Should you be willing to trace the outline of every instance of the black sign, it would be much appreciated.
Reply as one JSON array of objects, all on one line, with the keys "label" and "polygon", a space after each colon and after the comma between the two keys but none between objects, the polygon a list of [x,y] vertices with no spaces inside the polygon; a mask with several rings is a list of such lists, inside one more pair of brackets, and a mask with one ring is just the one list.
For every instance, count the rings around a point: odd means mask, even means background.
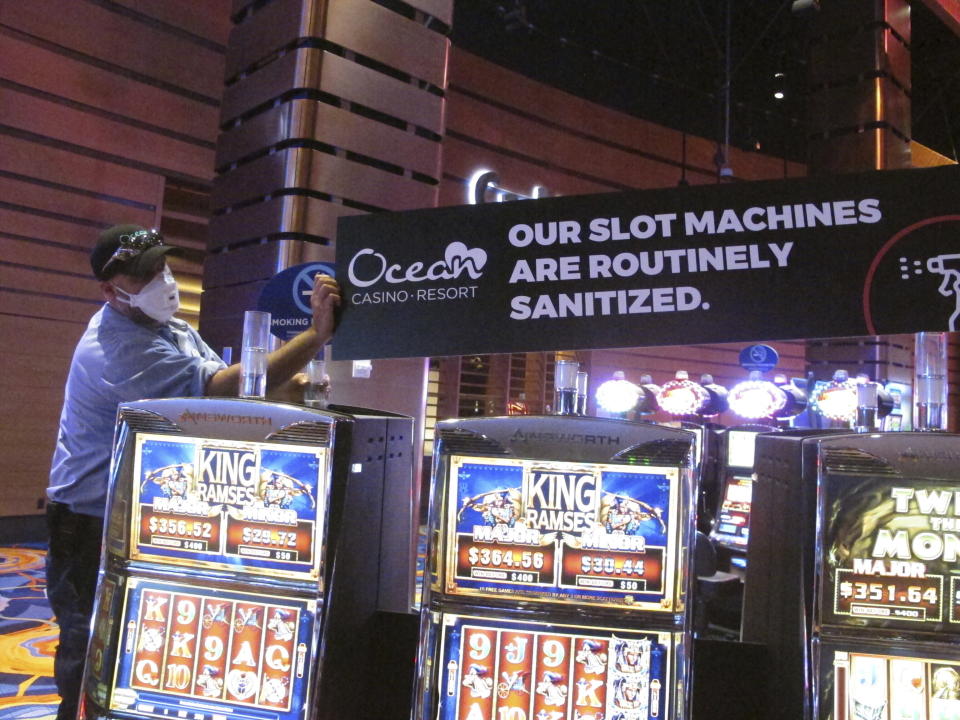
[{"label": "black sign", "polygon": [[335,359],[421,356],[855,336],[953,330],[960,326],[960,167],[949,167],[542,199],[341,218],[338,230],[336,265],[346,304],[332,350]]}]

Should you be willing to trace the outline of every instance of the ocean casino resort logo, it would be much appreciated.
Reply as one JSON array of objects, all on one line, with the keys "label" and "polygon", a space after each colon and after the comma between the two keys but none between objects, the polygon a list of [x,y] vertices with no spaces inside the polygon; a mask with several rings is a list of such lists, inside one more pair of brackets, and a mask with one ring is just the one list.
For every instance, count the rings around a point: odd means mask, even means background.
[{"label": "ocean casino resort logo", "polygon": [[[355,253],[348,266],[348,279],[353,287],[363,289],[382,283],[391,285],[412,284],[452,280],[480,280],[487,261],[487,252],[481,248],[470,248],[462,242],[456,241],[448,244],[442,258],[431,263],[415,261],[406,266],[391,261],[382,253],[370,248],[363,248]],[[404,303],[410,301],[423,302],[472,298],[476,296],[477,285],[416,287],[411,290],[404,289],[386,290],[365,290],[352,293],[350,299],[355,305],[394,303]]]}]

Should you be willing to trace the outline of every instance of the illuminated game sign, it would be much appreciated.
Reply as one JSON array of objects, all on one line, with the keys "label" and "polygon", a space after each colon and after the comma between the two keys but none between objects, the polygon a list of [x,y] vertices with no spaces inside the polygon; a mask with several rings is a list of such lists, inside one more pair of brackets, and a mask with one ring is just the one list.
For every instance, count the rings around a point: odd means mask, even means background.
[{"label": "illuminated game sign", "polygon": [[844,649],[826,649],[822,652],[819,700],[820,704],[819,720],[951,720],[960,717],[960,659],[949,660],[888,654],[861,646],[863,651]]},{"label": "illuminated game sign", "polygon": [[955,482],[884,476],[839,476],[828,472],[821,481],[822,503],[824,576],[821,617],[824,624],[886,627],[934,632],[960,632],[960,582],[955,572],[960,554],[960,492]]},{"label": "illuminated game sign", "polygon": [[454,594],[500,596],[565,603],[610,605],[671,612],[678,609],[676,562],[679,551],[679,524],[676,518],[679,486],[677,468],[633,467],[619,465],[450,456],[445,591]]},{"label": "illuminated game sign", "polygon": [[672,718],[672,663],[677,635],[661,632],[630,631],[488,619],[444,614],[437,684],[440,720],[580,720]]},{"label": "illuminated game sign", "polygon": [[197,567],[226,568],[255,574],[315,580],[319,577],[321,525],[325,512],[329,452],[327,448],[142,434],[137,436],[131,539],[131,559]]},{"label": "illuminated game sign", "polygon": [[146,716],[211,720],[228,717],[238,720],[294,720],[302,717],[310,686],[310,665],[313,654],[316,601],[242,593],[131,578],[126,587],[115,679],[109,701],[109,709]]}]

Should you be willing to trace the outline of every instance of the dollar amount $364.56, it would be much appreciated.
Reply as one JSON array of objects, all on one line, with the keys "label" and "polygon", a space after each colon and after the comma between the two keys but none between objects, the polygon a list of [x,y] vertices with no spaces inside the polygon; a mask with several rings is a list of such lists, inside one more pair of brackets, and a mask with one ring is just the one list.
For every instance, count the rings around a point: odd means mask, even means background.
[{"label": "dollar amount $364.56", "polygon": [[468,561],[472,566],[483,565],[487,566],[532,569],[543,569],[545,560],[543,552],[506,550],[483,547],[470,547],[468,551]]}]

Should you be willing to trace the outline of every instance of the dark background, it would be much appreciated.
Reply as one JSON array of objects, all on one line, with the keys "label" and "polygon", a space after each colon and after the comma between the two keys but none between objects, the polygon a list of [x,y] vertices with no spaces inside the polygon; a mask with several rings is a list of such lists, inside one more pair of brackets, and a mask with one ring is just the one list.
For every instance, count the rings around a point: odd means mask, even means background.
[{"label": "dark background", "polygon": [[[624,112],[713,140],[727,137],[725,78],[729,67],[729,143],[802,162],[806,160],[805,101],[810,30],[816,10],[794,11],[792,0],[462,0],[456,3],[451,37],[455,45],[555,87]],[[960,39],[918,0],[911,3],[912,139],[956,161],[960,144]],[[785,93],[782,99],[773,98],[778,86]]]}]

